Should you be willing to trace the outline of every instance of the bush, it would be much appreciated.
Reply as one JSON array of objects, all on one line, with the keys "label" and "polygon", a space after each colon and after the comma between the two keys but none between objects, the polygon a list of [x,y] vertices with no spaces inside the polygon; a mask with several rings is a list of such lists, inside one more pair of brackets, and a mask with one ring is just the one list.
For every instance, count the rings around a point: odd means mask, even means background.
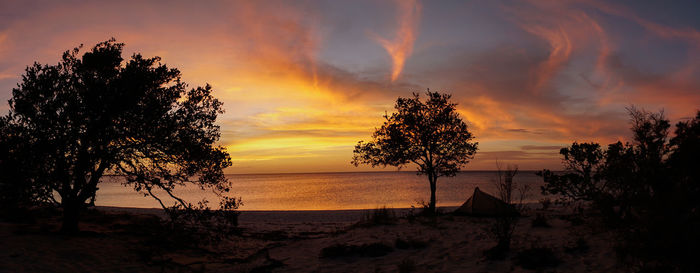
[{"label": "bush", "polygon": [[334,258],[352,256],[377,257],[384,256],[393,251],[392,247],[385,244],[377,242],[377,243],[366,244],[360,245],[336,244],[326,247],[321,250],[320,256],[323,258]]},{"label": "bush", "polygon": [[[499,196],[502,201],[510,206],[514,207],[517,213],[499,214],[488,231],[497,241],[497,246],[493,248],[488,256],[498,257],[502,256],[500,252],[505,252],[509,250],[513,233],[519,220],[519,214],[524,210],[523,199],[530,188],[526,185],[520,186],[513,180],[518,171],[518,166],[508,166],[505,171],[501,171],[500,166],[498,166],[498,176],[495,185]],[[515,195],[516,193],[520,195],[517,198]]]},{"label": "bush", "polygon": [[541,210],[546,210],[550,208],[552,204],[552,200],[548,198],[543,198],[539,200],[539,202],[542,206]]},{"label": "bush", "polygon": [[566,219],[573,225],[571,226],[579,226],[584,224],[585,222],[584,218],[580,216],[573,216]]},{"label": "bush", "polygon": [[541,227],[548,228],[552,226],[548,223],[548,222],[546,217],[543,214],[537,213],[535,217],[532,221],[532,227]]},{"label": "bush", "polygon": [[165,209],[169,217],[168,224],[171,233],[177,236],[187,238],[195,245],[204,245],[208,244],[215,245],[224,239],[239,232],[238,225],[238,217],[240,213],[237,209],[241,204],[241,199],[223,197],[220,203],[220,207],[214,210],[210,209],[206,200],[200,201],[197,206],[192,205],[186,206],[178,205]]},{"label": "bush", "polygon": [[406,258],[407,259],[404,259],[397,265],[399,273],[407,273],[414,272],[416,269],[416,265],[414,261],[410,259]]},{"label": "bush", "polygon": [[427,241],[418,240],[413,238],[410,238],[406,240],[399,238],[397,238],[395,242],[395,247],[398,249],[407,249],[411,248],[416,249],[421,249],[427,247],[428,243]]},{"label": "bush", "polygon": [[497,245],[491,248],[484,251],[483,253],[486,258],[490,260],[501,260],[505,259],[506,256],[509,249],[500,244],[497,244]]},{"label": "bush", "polygon": [[576,241],[570,246],[565,247],[565,251],[569,253],[583,252],[587,252],[590,248],[590,247],[587,242],[583,237],[578,237]]},{"label": "bush", "polygon": [[391,209],[385,206],[372,210],[367,210],[358,224],[361,225],[367,226],[388,225],[395,224],[397,219],[395,212]]},{"label": "bush", "polygon": [[561,263],[561,262],[554,254],[551,248],[541,247],[532,247],[532,248],[524,250],[518,253],[515,258],[517,264],[521,266],[526,269],[534,270],[546,268],[551,267],[555,267]]},{"label": "bush", "polygon": [[354,248],[346,244],[335,244],[330,246],[329,246],[322,249],[320,255],[323,258],[333,258],[340,257],[349,256],[354,254]]}]

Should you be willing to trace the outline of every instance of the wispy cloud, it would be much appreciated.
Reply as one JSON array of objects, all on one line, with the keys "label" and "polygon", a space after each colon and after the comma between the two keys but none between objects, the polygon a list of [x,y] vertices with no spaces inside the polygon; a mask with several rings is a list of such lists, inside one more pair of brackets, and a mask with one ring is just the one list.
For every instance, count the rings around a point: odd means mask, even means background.
[{"label": "wispy cloud", "polygon": [[392,64],[391,81],[393,82],[397,80],[403,70],[406,60],[412,53],[415,41],[418,35],[418,29],[421,17],[422,7],[420,3],[416,0],[396,0],[397,10],[398,28],[393,39],[387,39],[375,34],[371,34],[385,49],[392,59]]}]

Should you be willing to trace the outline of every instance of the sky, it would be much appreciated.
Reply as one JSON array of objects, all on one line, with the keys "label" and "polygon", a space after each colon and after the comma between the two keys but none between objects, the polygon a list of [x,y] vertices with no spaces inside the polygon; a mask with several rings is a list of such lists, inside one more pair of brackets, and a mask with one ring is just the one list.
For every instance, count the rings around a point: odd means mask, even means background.
[{"label": "sky", "polygon": [[449,93],[479,144],[479,150],[464,170],[492,170],[499,164],[516,164],[522,169],[562,168],[558,150],[574,141],[594,141],[604,144],[630,140],[629,123],[626,108],[632,105],[652,111],[662,110],[673,123],[694,116],[700,107],[700,6],[697,1],[597,1],[593,0],[531,1],[364,1],[135,1],[61,1],[3,0],[0,9],[0,113],[8,112],[7,102],[26,67],[34,62],[56,64],[64,51],[82,44],[87,48],[112,37],[125,44],[124,55],[160,56],[166,65],[180,69],[183,80],[192,87],[212,84],[215,96],[224,102],[225,113],[218,118],[222,133],[221,144],[227,148],[234,162],[226,173],[271,173],[360,171],[393,171],[397,168],[354,167],[350,163],[354,145],[361,140],[369,140],[374,129],[381,126],[383,113],[392,111],[395,99],[428,90]]}]

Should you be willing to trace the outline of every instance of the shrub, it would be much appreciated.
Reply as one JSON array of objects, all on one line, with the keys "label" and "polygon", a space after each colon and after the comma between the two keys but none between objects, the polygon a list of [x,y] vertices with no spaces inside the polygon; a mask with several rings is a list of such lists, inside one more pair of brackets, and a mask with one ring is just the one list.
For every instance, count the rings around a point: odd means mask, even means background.
[{"label": "shrub", "polygon": [[375,243],[359,245],[336,244],[326,247],[321,250],[320,256],[323,258],[334,258],[352,256],[377,257],[384,256],[393,251],[392,247],[383,243]]},{"label": "shrub", "polygon": [[541,227],[548,228],[552,226],[548,223],[548,222],[546,217],[543,214],[537,213],[535,217],[532,221],[532,227]]},{"label": "shrub", "polygon": [[551,267],[555,267],[561,263],[561,262],[554,254],[551,248],[543,247],[533,247],[522,251],[517,254],[515,258],[516,263],[526,269],[534,270],[546,268]]},{"label": "shrub", "polygon": [[[527,185],[519,186],[513,179],[518,171],[517,166],[508,166],[505,171],[501,171],[500,166],[498,166],[498,176],[495,183],[500,199],[507,204],[515,208],[518,213],[502,214],[498,215],[489,230],[490,234],[497,240],[497,246],[489,251],[492,251],[486,256],[500,257],[502,252],[509,251],[511,239],[519,219],[519,215],[524,209],[522,202],[529,188]],[[517,198],[515,195],[516,193],[520,195]]]},{"label": "shrub", "polygon": [[483,253],[486,258],[490,260],[504,260],[509,249],[510,248],[506,249],[503,245],[497,244],[497,245],[491,248],[484,251]]},{"label": "shrub", "polygon": [[335,244],[330,246],[329,246],[322,249],[320,255],[323,258],[333,258],[340,257],[349,256],[353,254],[354,248],[346,244]]},{"label": "shrub", "polygon": [[413,238],[410,238],[406,240],[399,238],[397,238],[395,242],[395,247],[398,249],[410,249],[408,248],[421,249],[427,247],[428,243],[427,241],[418,240]]},{"label": "shrub", "polygon": [[407,273],[414,272],[416,269],[416,265],[414,261],[410,259],[406,258],[407,259],[404,259],[397,265],[399,273]]},{"label": "shrub", "polygon": [[566,252],[570,253],[583,252],[587,252],[590,248],[590,247],[587,242],[583,237],[578,237],[575,242],[573,242],[570,246],[566,246],[565,249]]},{"label": "shrub", "polygon": [[197,206],[188,206],[176,205],[165,210],[169,217],[167,224],[173,235],[186,238],[195,245],[217,244],[224,239],[239,232],[238,225],[238,217],[240,213],[237,209],[241,204],[241,199],[222,197],[219,208],[215,210],[209,208],[207,200],[200,201]]},{"label": "shrub", "polygon": [[539,200],[539,202],[542,206],[541,210],[546,210],[550,208],[552,204],[552,200],[548,198],[543,198]]},{"label": "shrub", "polygon": [[372,226],[381,225],[386,225],[395,224],[397,218],[395,212],[391,209],[385,206],[378,208],[372,210],[368,210],[363,216],[359,224],[364,225]]}]

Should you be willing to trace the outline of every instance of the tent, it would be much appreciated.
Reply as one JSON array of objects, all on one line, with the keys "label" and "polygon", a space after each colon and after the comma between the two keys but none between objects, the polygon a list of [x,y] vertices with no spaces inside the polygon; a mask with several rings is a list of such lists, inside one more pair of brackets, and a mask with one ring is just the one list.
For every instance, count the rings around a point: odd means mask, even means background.
[{"label": "tent", "polygon": [[510,215],[508,214],[516,215],[518,214],[517,210],[511,205],[504,202],[498,198],[483,192],[477,187],[476,187],[472,196],[464,204],[454,211],[454,213],[460,215],[483,216],[489,216]]}]

